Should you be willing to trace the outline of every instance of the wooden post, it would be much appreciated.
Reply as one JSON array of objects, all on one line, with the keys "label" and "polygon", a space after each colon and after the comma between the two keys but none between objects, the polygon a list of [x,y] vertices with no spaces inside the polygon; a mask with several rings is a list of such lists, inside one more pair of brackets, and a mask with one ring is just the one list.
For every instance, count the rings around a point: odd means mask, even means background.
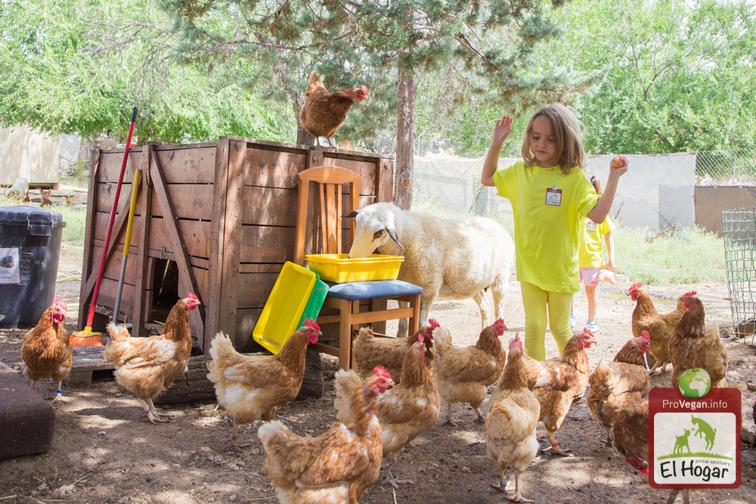
[{"label": "wooden post", "polygon": [[[222,196],[225,200],[225,215],[221,235],[224,242],[222,260],[222,268],[220,272],[221,288],[220,297],[214,301],[221,303],[219,317],[219,329],[230,335],[235,347],[240,348],[247,344],[250,334],[236,334],[238,299],[238,289],[240,274],[240,248],[241,244],[243,208],[242,194],[245,158],[247,145],[245,141],[227,139],[228,163],[226,182],[226,192]],[[206,339],[208,349],[209,341],[213,335],[207,334]]]},{"label": "wooden post", "polygon": [[[96,198],[95,189],[97,185],[97,178],[100,158],[102,150],[98,147],[93,150],[91,154],[86,215],[86,222],[83,259],[82,268],[82,279],[88,278],[93,268],[92,261],[92,248],[96,223],[94,216],[96,211]],[[78,319],[78,325],[82,329],[85,322],[86,306],[86,299],[89,295],[89,291],[87,291],[85,282],[82,280],[80,288]]]},{"label": "wooden post", "polygon": [[217,143],[215,165],[211,235],[211,241],[209,249],[209,256],[215,260],[210,260],[208,278],[208,295],[204,341],[203,348],[208,348],[213,337],[220,329],[220,315],[222,284],[222,266],[221,259],[224,254],[225,237],[223,233],[225,228],[226,196],[228,171],[229,139],[220,139]]},{"label": "wooden post", "polygon": [[396,179],[395,202],[401,209],[410,210],[412,203],[413,146],[414,142],[414,98],[415,90],[414,73],[411,68],[402,68],[400,65],[398,79],[397,141],[396,146]]}]

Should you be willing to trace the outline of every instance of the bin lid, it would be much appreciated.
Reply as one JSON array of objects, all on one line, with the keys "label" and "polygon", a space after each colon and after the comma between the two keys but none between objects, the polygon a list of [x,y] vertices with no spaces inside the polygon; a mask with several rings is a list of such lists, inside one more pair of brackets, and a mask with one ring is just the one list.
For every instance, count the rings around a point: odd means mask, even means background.
[{"label": "bin lid", "polygon": [[31,224],[38,225],[46,225],[56,227],[64,225],[63,221],[63,217],[61,213],[48,210],[43,208],[28,206],[5,206],[0,208],[0,225],[20,225],[27,226]]}]

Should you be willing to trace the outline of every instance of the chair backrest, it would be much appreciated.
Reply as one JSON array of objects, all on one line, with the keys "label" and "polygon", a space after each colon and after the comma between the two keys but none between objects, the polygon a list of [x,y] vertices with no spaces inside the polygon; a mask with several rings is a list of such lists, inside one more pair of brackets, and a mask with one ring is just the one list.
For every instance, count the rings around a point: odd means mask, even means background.
[{"label": "chair backrest", "polygon": [[[304,264],[305,246],[307,233],[309,193],[311,182],[317,183],[319,200],[313,208],[319,209],[319,218],[322,248],[321,252],[332,254],[341,253],[342,248],[342,216],[344,207],[342,203],[343,191],[342,185],[349,184],[350,212],[357,210],[359,206],[359,197],[361,186],[361,176],[356,172],[336,166],[319,166],[304,170],[298,173],[299,183],[294,262]],[[352,237],[354,234],[354,220],[351,224]]]}]

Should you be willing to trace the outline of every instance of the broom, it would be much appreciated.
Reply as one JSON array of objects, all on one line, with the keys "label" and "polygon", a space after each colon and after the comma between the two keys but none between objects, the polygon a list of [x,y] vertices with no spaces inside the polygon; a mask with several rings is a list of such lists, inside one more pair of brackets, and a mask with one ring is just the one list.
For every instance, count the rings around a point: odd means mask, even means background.
[{"label": "broom", "polygon": [[[89,311],[84,330],[72,334],[72,338],[87,338],[79,341],[77,346],[87,346],[102,345],[102,334],[92,330],[96,304],[98,298],[101,281],[104,273],[105,264],[113,228],[121,190],[132,140],[138,108],[134,107],[131,118],[127,140],[125,147],[118,181],[114,199],[110,214],[106,235],[91,302],[89,306]],[[135,191],[136,187],[132,189]]]}]

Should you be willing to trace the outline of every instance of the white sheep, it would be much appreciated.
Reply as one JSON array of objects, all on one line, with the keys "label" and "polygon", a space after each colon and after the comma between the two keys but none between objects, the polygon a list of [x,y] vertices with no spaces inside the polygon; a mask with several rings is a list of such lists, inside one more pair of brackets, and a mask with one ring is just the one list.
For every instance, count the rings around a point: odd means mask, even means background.
[{"label": "white sheep", "polygon": [[[509,279],[514,258],[514,243],[508,232],[493,220],[481,217],[445,218],[418,212],[405,211],[391,203],[376,203],[356,211],[355,235],[349,254],[352,258],[366,257],[377,250],[380,254],[403,255],[404,260],[399,273],[399,279],[421,286],[423,291],[420,313],[421,323],[426,320],[431,307],[438,297],[457,299],[474,298],[480,310],[482,327],[488,326],[493,319],[503,318],[503,298]],[[487,289],[491,289],[494,305],[494,317],[484,297]],[[402,319],[399,324],[398,336],[406,336],[408,327],[407,320]]]}]

